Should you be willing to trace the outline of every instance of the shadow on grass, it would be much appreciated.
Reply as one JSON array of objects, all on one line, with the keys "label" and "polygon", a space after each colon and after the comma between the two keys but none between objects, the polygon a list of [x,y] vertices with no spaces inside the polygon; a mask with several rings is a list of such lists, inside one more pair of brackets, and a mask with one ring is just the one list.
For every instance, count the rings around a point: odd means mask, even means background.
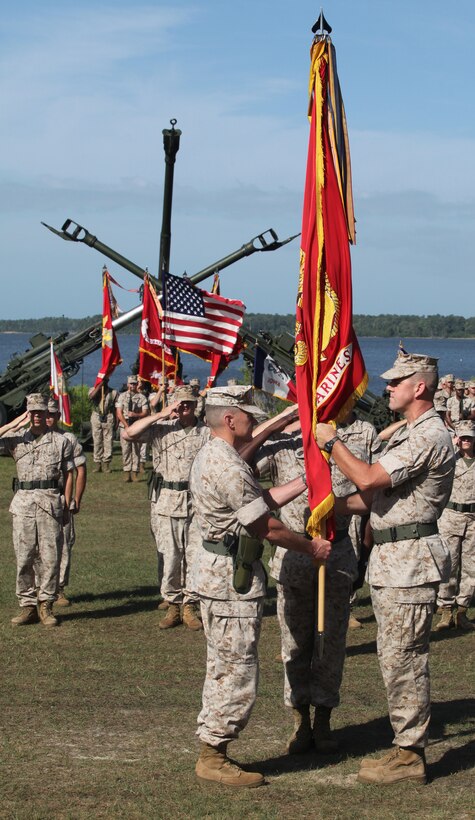
[{"label": "shadow on grass", "polygon": [[376,641],[374,640],[369,642],[346,647],[346,654],[348,657],[352,656],[356,656],[364,654],[376,654]]},{"label": "shadow on grass", "polygon": [[70,596],[71,604],[88,603],[104,600],[104,601],[121,599],[136,596],[143,597],[152,596],[159,597],[158,585],[153,586],[143,586],[120,590],[115,590],[96,594],[90,593],[86,593],[78,595]]},{"label": "shadow on grass", "polygon": [[[391,747],[393,736],[388,716],[383,716],[367,722],[349,725],[334,731],[334,736],[341,746],[341,754],[323,755],[311,751],[305,754],[292,756],[286,755],[254,761],[242,768],[261,771],[264,775],[284,774],[292,772],[322,768],[327,765],[333,765],[340,760],[350,757],[360,758],[370,754],[387,751]],[[467,699],[432,703],[432,715],[430,748],[435,749],[439,742],[450,742],[451,738],[462,738],[473,733],[473,727],[449,733],[445,730],[446,725],[462,724],[474,717],[473,700]],[[475,759],[475,742],[471,740],[461,746],[455,746],[444,753],[441,758],[429,766],[430,779],[434,780],[467,770],[472,767]]]},{"label": "shadow on grass", "polygon": [[114,618],[128,616],[142,612],[152,611],[156,610],[157,606],[156,601],[139,599],[137,600],[129,600],[125,603],[100,609],[76,612],[63,612],[59,613],[60,622],[64,623],[83,620],[92,620],[108,618]]}]

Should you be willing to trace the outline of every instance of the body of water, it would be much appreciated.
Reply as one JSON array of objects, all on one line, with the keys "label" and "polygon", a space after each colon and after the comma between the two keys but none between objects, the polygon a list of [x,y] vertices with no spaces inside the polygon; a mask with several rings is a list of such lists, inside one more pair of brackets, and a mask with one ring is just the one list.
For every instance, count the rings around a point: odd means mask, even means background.
[{"label": "body of water", "polygon": [[[405,349],[411,352],[421,353],[439,358],[439,374],[453,373],[458,377],[465,379],[475,376],[475,339],[404,338],[403,342]],[[380,395],[385,384],[378,376],[392,365],[397,353],[399,338],[386,338],[360,337],[360,342],[370,379],[369,390]],[[138,336],[118,333],[118,338],[123,363],[115,371],[111,378],[111,386],[119,390],[126,380],[136,359],[138,350]],[[29,341],[31,333],[0,333],[0,373],[3,373],[12,356],[22,353],[30,348]],[[71,380],[72,384],[93,385],[101,363],[101,350],[99,349],[85,358],[78,374]],[[191,355],[182,355],[183,373],[186,379],[198,377],[204,384],[209,373],[209,364]],[[227,378],[240,378],[243,365],[242,359],[231,364],[220,380],[220,384],[225,384]]]}]

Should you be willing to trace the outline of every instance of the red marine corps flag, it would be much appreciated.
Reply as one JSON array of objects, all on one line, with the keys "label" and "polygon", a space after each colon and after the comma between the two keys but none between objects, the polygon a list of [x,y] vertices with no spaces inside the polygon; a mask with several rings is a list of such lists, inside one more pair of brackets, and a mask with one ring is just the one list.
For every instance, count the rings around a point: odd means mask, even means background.
[{"label": "red marine corps flag", "polygon": [[348,413],[357,398],[364,393],[368,381],[363,359],[352,324],[352,292],[349,242],[355,241],[349,148],[345,115],[336,68],[335,50],[322,25],[322,34],[315,37],[312,45],[309,90],[309,108],[310,130],[303,210],[299,281],[296,316],[296,339],[295,354],[297,393],[302,430],[311,515],[307,527],[309,533],[314,536],[325,532],[322,523],[327,522],[327,538],[333,535],[333,499],[329,466],[315,439],[316,422],[338,421]]},{"label": "red marine corps flag", "polygon": [[176,379],[177,361],[171,349],[163,339],[160,315],[161,309],[157,296],[147,274],[144,279],[143,308],[139,344],[139,377],[158,387],[160,377]]},{"label": "red marine corps flag", "polygon": [[106,377],[108,379],[114,370],[122,361],[117,340],[112,323],[112,317],[116,318],[118,314],[117,303],[112,293],[110,282],[111,276],[104,266],[103,273],[103,308],[102,331],[102,359],[101,368],[96,378],[94,388],[98,387]]}]

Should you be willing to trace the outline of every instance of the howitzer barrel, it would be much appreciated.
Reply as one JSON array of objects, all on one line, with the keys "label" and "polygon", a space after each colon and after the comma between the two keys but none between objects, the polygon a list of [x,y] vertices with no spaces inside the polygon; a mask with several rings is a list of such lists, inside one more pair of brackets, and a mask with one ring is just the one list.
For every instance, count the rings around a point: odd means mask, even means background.
[{"label": "howitzer barrel", "polygon": [[165,156],[165,173],[161,232],[160,241],[159,275],[170,271],[171,220],[173,190],[174,168],[177,153],[179,149],[181,133],[180,129],[175,129],[176,122],[174,118],[170,122],[172,129],[165,129],[162,131]]},{"label": "howitzer barrel", "polygon": [[[61,230],[56,229],[44,222],[40,223],[53,233],[66,241],[81,242],[96,250],[122,267],[137,276],[143,280],[147,269],[139,266],[101,241],[82,226],[70,219],[67,219],[62,226]],[[151,277],[157,286],[159,282],[153,277]]]}]

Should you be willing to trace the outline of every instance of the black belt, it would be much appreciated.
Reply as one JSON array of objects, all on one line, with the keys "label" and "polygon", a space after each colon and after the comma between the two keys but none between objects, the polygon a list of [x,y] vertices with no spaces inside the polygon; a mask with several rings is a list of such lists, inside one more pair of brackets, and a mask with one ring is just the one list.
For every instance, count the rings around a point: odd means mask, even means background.
[{"label": "black belt", "polygon": [[161,485],[163,489],[164,488],[175,490],[188,490],[189,484],[187,481],[177,482],[171,482],[164,480]]},{"label": "black belt", "polygon": [[380,530],[373,530],[374,543],[378,545],[381,544],[405,540],[419,539],[433,535],[438,534],[438,527],[436,522],[428,523],[416,523],[410,524],[399,525]]},{"label": "black belt", "polygon": [[470,503],[466,504],[453,502],[449,501],[446,505],[448,509],[454,510],[460,512],[471,513],[475,513],[475,503]]},{"label": "black belt", "polygon": [[17,489],[23,490],[50,489],[58,489],[59,485],[58,480],[40,480],[38,481],[18,481],[17,485]]}]

